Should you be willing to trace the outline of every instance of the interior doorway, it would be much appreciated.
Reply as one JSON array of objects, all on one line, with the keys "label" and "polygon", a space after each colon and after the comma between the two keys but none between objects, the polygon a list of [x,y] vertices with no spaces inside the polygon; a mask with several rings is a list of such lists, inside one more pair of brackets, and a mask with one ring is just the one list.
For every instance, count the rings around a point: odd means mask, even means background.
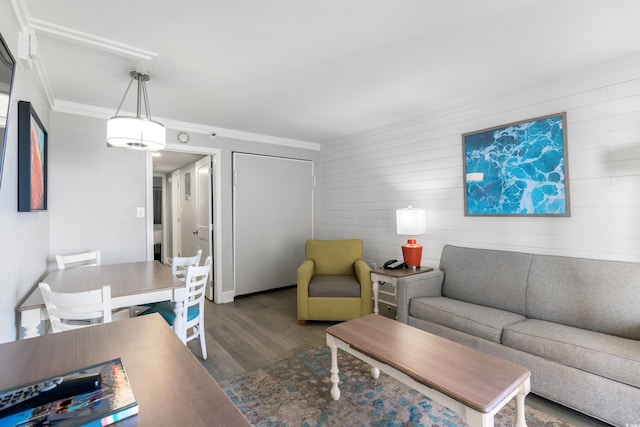
[{"label": "interior doorway", "polygon": [[149,222],[153,229],[148,235],[148,243],[152,248],[153,258],[165,263],[174,256],[190,256],[201,248],[203,252],[202,260],[211,255],[213,259],[213,269],[207,291],[207,299],[221,303],[222,299],[221,277],[222,277],[220,258],[221,244],[217,230],[220,230],[220,169],[217,165],[220,154],[218,149],[180,146],[172,147],[168,144],[167,149],[163,150],[158,157],[151,157],[152,180],[152,200],[148,201]]}]

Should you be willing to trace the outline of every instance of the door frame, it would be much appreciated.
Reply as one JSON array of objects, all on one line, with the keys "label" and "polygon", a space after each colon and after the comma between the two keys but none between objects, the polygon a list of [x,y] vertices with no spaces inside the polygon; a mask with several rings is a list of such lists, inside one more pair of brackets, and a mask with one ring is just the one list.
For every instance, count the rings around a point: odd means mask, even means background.
[{"label": "door frame", "polygon": [[[172,244],[171,253],[181,252],[179,248],[176,250],[177,245],[181,245],[182,237],[181,227],[177,226],[177,220],[180,216],[179,214],[181,206],[181,194],[180,169],[172,171],[170,175],[171,185],[171,218],[172,222],[171,227],[172,232],[171,235],[171,242]],[[168,208],[164,210],[168,212]],[[166,229],[164,226],[162,230]],[[168,240],[162,240],[165,242]],[[166,255],[163,261],[165,261]]]},{"label": "door frame", "polygon": [[[222,288],[222,262],[221,258],[222,248],[222,241],[220,233],[222,229],[221,213],[222,209],[221,195],[222,191],[221,184],[222,179],[221,170],[221,149],[217,148],[197,146],[189,146],[167,143],[165,151],[188,153],[214,156],[216,159],[215,166],[215,185],[213,202],[214,206],[212,212],[214,223],[214,229],[212,246],[214,263],[213,273],[214,281],[214,302],[219,303],[223,303]],[[153,161],[151,152],[147,152],[146,161],[146,179],[147,183],[146,212],[152,212],[153,208]],[[153,220],[152,215],[146,215],[147,223],[147,261],[153,261]]]}]

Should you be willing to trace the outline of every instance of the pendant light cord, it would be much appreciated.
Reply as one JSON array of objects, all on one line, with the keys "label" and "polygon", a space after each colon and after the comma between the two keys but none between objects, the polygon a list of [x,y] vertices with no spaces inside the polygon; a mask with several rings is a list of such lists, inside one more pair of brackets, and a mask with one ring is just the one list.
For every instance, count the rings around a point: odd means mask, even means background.
[{"label": "pendant light cord", "polygon": [[131,79],[122,99],[115,114],[116,118],[127,96],[132,84],[134,79],[138,81],[137,101],[136,106],[136,117],[141,120],[141,97],[144,101],[144,106],[147,120],[151,120],[151,117],[146,86],[146,82],[149,78],[149,76],[145,74],[142,74],[136,71],[131,71],[130,73]]},{"label": "pendant light cord", "polygon": [[115,114],[115,117],[117,117],[120,110],[125,100],[129,90],[135,77],[133,76],[135,75],[131,75],[131,78],[128,86],[120,103]]}]

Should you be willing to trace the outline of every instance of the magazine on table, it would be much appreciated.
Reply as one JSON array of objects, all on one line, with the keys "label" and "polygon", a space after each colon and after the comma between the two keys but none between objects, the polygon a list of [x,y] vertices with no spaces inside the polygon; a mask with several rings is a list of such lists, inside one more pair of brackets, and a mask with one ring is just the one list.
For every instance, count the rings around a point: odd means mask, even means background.
[{"label": "magazine on table", "polygon": [[112,360],[10,389],[0,392],[0,427],[25,427],[48,426],[64,427],[87,426],[105,426],[137,414],[138,407],[121,359],[117,358]]}]

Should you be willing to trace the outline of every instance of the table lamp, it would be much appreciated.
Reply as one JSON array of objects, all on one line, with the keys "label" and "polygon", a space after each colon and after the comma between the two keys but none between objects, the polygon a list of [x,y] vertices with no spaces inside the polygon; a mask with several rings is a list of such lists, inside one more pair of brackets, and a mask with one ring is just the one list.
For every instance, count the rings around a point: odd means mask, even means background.
[{"label": "table lamp", "polygon": [[402,251],[405,265],[414,269],[420,266],[422,255],[422,245],[418,244],[414,236],[420,235],[426,233],[426,219],[425,210],[420,208],[414,208],[410,205],[409,208],[396,209],[397,230],[397,234],[410,236],[406,244],[402,245]]}]

